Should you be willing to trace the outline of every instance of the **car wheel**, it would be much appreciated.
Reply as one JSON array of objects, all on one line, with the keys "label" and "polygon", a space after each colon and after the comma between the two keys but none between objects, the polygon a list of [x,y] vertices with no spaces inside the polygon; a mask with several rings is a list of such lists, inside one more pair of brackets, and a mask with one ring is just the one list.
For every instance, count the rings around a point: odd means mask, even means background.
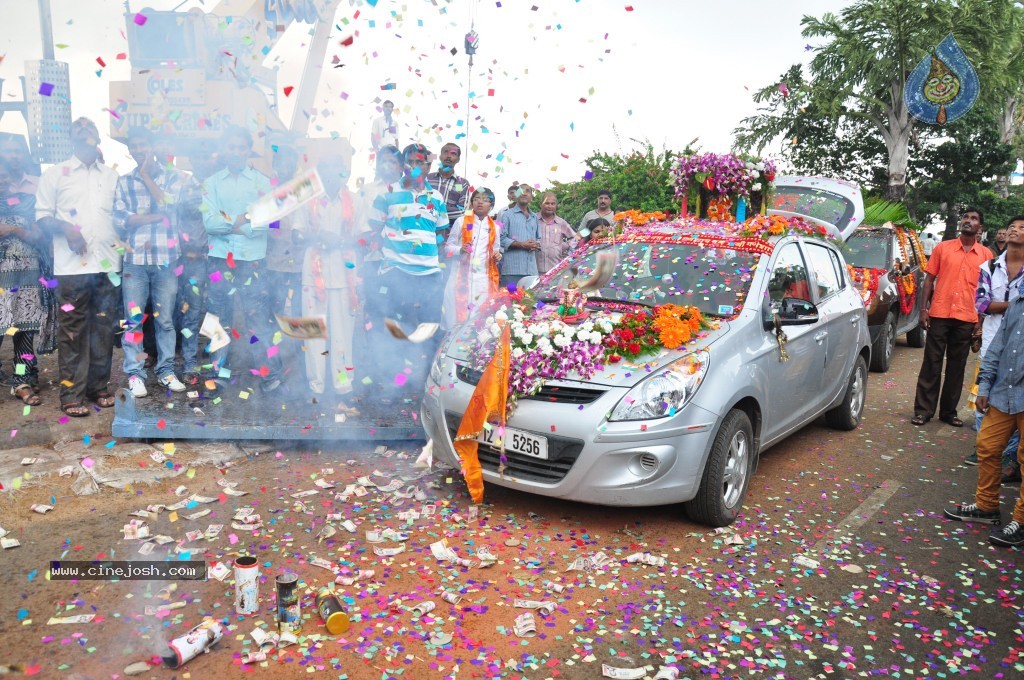
[{"label": "car wheel", "polygon": [[916,327],[907,333],[906,337],[908,345],[913,348],[923,348],[926,342],[927,332],[920,324]]},{"label": "car wheel", "polygon": [[826,421],[830,427],[842,430],[853,430],[860,423],[866,398],[867,378],[867,368],[863,357],[858,356],[849,380],[846,391],[840,405],[826,412]]},{"label": "car wheel", "polygon": [[714,440],[696,497],[684,505],[685,512],[692,521],[715,527],[722,527],[731,524],[736,518],[744,500],[752,471],[755,452],[751,423],[746,413],[735,408],[727,414]]},{"label": "car wheel", "polygon": [[896,319],[891,311],[886,316],[884,324],[877,337],[872,347],[871,358],[871,370],[877,372],[887,372],[890,367],[896,340]]}]

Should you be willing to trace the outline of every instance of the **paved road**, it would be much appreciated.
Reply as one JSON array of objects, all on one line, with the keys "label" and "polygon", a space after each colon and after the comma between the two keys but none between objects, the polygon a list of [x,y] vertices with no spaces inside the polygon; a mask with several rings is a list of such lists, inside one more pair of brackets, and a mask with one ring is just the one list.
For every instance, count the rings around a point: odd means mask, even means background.
[{"label": "paved road", "polygon": [[[817,423],[763,455],[743,516],[729,531],[717,534],[685,521],[679,508],[615,509],[561,502],[490,486],[479,519],[469,520],[469,499],[459,477],[442,471],[401,483],[419,485],[429,500],[395,502],[376,489],[359,502],[338,503],[325,491],[298,507],[290,494],[314,488],[313,479],[326,477],[342,488],[368,472],[414,476],[413,449],[385,454],[364,448],[270,450],[229,463],[203,465],[177,454],[196,473],[121,492],[74,498],[60,480],[48,478],[1,499],[0,524],[22,539],[22,547],[2,552],[9,595],[0,606],[0,662],[24,663],[44,677],[106,678],[161,648],[161,643],[212,614],[234,627],[214,651],[188,664],[193,677],[210,677],[240,664],[241,654],[255,649],[248,632],[273,622],[273,600],[267,596],[257,617],[233,615],[231,582],[181,583],[172,599],[184,607],[147,616],[161,584],[46,581],[46,559],[103,555],[142,559],[119,532],[131,510],[176,500],[175,486],[216,497],[219,481],[234,481],[250,495],[219,498],[210,516],[192,521],[162,513],[153,530],[178,539],[213,522],[229,524],[233,509],[247,503],[263,515],[267,527],[253,537],[233,529],[193,549],[193,559],[224,559],[241,552],[255,553],[263,566],[265,597],[274,573],[293,569],[303,578],[305,620],[300,641],[256,668],[261,677],[287,678],[316,669],[332,678],[433,677],[597,678],[603,663],[622,668],[645,666],[649,678],[663,665],[678,666],[682,677],[854,678],[860,676],[1018,678],[1024,674],[1021,604],[1024,600],[1024,552],[991,547],[983,530],[940,518],[944,505],[971,496],[976,471],[959,463],[972,449],[971,433],[934,422],[920,429],[908,424],[913,387],[921,353],[900,342],[889,374],[871,374],[865,420],[855,432],[837,432]],[[310,603],[313,591],[331,580],[329,572],[309,562],[315,555],[350,569],[375,569],[372,580],[344,589],[354,628],[343,636],[326,636]],[[499,557],[494,567],[461,567],[438,562],[428,546],[444,536],[460,556],[472,556],[485,544]],[[555,602],[554,613],[537,617],[538,636],[521,638],[512,631],[516,598]],[[406,552],[379,558],[362,532],[388,526],[409,532]],[[317,541],[327,512],[340,512],[360,525],[358,532]],[[573,560],[602,551],[611,561],[591,574],[566,570]],[[103,624],[47,625],[49,616],[96,613]],[[637,551],[666,558],[662,568],[626,562]],[[440,605],[432,615],[415,619],[409,609],[426,598]],[[398,514],[433,504],[437,512],[405,524]],[[28,505],[53,499],[57,509],[43,516],[28,512]],[[440,601],[439,586],[463,594],[458,606]],[[146,463],[144,446],[119,464]],[[1004,513],[1008,514],[1017,487],[1004,487]],[[454,636],[451,643],[431,644],[429,637],[438,632]],[[546,580],[566,586],[561,594],[544,590]],[[146,677],[170,677],[170,671],[155,669]]]}]

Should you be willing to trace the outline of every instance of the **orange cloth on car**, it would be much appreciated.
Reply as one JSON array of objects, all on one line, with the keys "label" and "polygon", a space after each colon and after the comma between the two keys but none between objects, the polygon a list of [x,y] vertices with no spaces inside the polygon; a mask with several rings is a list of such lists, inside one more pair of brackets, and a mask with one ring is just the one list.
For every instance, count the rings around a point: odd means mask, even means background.
[{"label": "orange cloth on car", "polygon": [[488,420],[496,419],[503,429],[505,424],[510,352],[510,326],[505,323],[494,355],[488,364],[475,388],[459,426],[454,443],[454,447],[462,463],[463,472],[472,498],[477,503],[482,502],[484,489],[481,467],[478,456],[478,438]]}]

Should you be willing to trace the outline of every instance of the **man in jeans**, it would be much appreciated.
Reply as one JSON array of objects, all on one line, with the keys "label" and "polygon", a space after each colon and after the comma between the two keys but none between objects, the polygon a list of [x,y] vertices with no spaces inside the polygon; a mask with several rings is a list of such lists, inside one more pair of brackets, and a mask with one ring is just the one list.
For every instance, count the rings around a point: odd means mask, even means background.
[{"label": "man in jeans", "polygon": [[[1017,351],[1024,331],[1024,297],[1018,297],[1009,302],[1002,322],[985,354],[978,377],[978,395],[975,409],[986,414],[977,438],[978,478],[974,502],[957,504],[951,509],[944,510],[944,516],[959,521],[998,524],[1002,521],[1000,509],[1001,465],[1002,453],[1014,431],[1024,428],[1024,352]],[[1011,521],[1000,529],[995,530],[988,536],[991,543],[1004,546],[1024,546],[1024,487],[1022,487],[1015,505]],[[1018,465],[1024,465],[1024,459],[1018,447]]]},{"label": "man in jeans", "polygon": [[201,210],[203,200],[202,183],[220,169],[220,163],[215,148],[200,146],[192,150],[189,157],[192,174],[183,184],[182,197],[178,205],[179,250],[181,254],[176,268],[179,282],[177,299],[175,305],[175,326],[181,337],[181,351],[184,362],[184,383],[188,386],[197,386],[200,380],[199,339],[200,325],[204,311],[208,279],[207,262],[209,243]]},{"label": "man in jeans", "polygon": [[49,168],[40,179],[37,196],[36,215],[39,226],[53,235],[54,271],[57,281],[58,357],[62,410],[67,416],[82,417],[90,414],[85,402],[88,398],[103,408],[114,407],[114,397],[108,390],[112,359],[114,322],[119,318],[117,284],[120,280],[121,256],[111,214],[118,177],[112,169],[103,164],[98,146],[100,138],[95,124],[87,118],[78,118],[71,126],[72,158]]},{"label": "man in jeans", "polygon": [[[253,143],[251,134],[245,128],[234,126],[225,130],[221,142],[221,157],[225,167],[204,182],[203,218],[210,244],[207,313],[217,316],[222,326],[231,327],[235,300],[241,300],[245,326],[234,330],[252,352],[252,372],[260,377],[262,390],[267,394],[281,386],[282,368],[277,346],[272,344],[275,331],[266,279],[265,259],[269,224],[255,227],[250,223],[247,210],[260,197],[270,191],[270,178],[248,165]],[[230,344],[216,350],[212,356],[212,373],[206,382],[207,394],[214,395],[231,376],[228,363]]]},{"label": "man in jeans", "polygon": [[128,378],[128,389],[135,398],[147,397],[145,355],[142,349],[146,303],[152,302],[157,350],[156,375],[161,386],[174,392],[183,392],[186,388],[174,374],[175,334],[173,318],[178,282],[174,269],[179,255],[177,205],[182,191],[182,176],[172,167],[161,167],[154,154],[152,133],[144,128],[132,128],[127,135],[128,150],[137,167],[119,179],[115,195],[113,214],[115,228],[126,243],[122,279],[122,292],[125,314],[125,333],[122,345],[124,352],[124,371]]}]

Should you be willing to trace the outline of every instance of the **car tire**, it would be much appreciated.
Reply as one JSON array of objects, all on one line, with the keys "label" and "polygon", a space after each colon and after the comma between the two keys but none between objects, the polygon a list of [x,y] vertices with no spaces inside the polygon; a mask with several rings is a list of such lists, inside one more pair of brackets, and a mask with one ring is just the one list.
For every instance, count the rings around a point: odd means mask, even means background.
[{"label": "car tire", "polygon": [[841,403],[836,407],[826,412],[826,422],[830,427],[841,430],[854,430],[859,424],[862,416],[866,398],[867,380],[867,366],[863,357],[858,356],[851,374]]},{"label": "car tire", "polygon": [[896,319],[891,310],[887,315],[883,325],[872,347],[871,356],[871,371],[886,373],[890,368],[896,341]]},{"label": "car tire", "polygon": [[693,499],[684,504],[684,510],[691,520],[712,527],[726,527],[735,520],[743,504],[754,465],[755,454],[752,427],[748,415],[742,410],[734,409],[726,415],[713,442],[697,494]]},{"label": "car tire", "polygon": [[907,333],[906,337],[908,345],[913,348],[923,348],[926,343],[927,331],[919,324],[915,328]]}]

